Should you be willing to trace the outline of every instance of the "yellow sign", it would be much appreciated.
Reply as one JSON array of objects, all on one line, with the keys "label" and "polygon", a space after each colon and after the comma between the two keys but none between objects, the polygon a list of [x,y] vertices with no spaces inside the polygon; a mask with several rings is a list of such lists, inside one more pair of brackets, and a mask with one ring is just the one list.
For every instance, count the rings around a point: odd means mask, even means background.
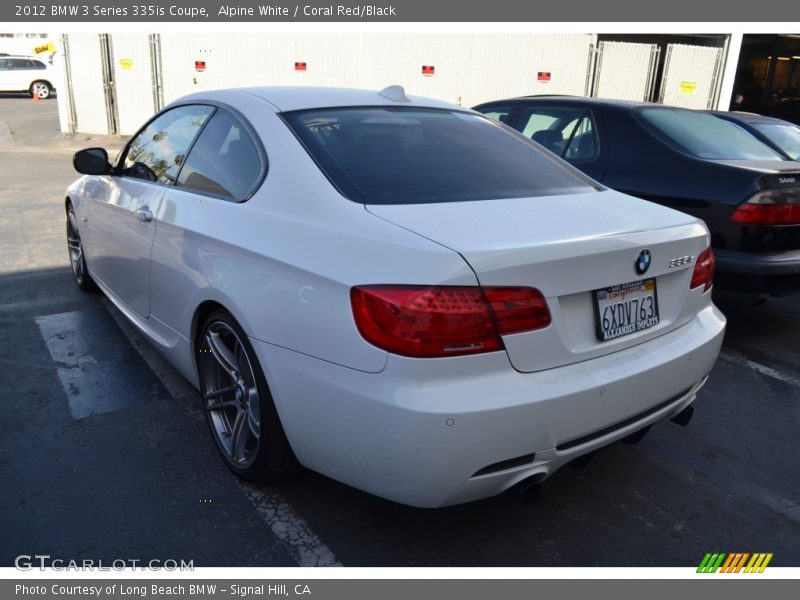
[{"label": "yellow sign", "polygon": [[688,95],[695,95],[697,90],[698,83],[693,81],[680,81],[680,93]]},{"label": "yellow sign", "polygon": [[133,59],[129,58],[124,58],[119,60],[119,65],[122,70],[131,70],[133,66]]},{"label": "yellow sign", "polygon": [[40,46],[34,47],[33,51],[35,54],[48,53],[55,53],[56,49],[54,44],[52,41]]}]

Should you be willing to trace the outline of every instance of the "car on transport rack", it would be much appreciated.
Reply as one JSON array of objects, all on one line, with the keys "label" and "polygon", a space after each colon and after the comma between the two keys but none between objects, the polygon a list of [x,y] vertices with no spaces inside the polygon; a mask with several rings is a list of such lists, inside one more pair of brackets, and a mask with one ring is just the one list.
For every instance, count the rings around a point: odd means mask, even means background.
[{"label": "car on transport rack", "polygon": [[717,263],[715,290],[755,297],[800,293],[800,163],[792,161],[735,124],[699,111],[648,103],[565,96],[534,96],[489,102],[474,108],[478,111],[503,122],[551,151],[608,187],[700,217],[709,228]]},{"label": "car on transport rack", "polygon": [[72,161],[82,175],[66,191],[67,243],[75,281],[84,291],[99,288],[199,392],[215,444],[227,466],[242,479],[267,482],[301,465],[373,494],[414,506],[438,508],[510,491],[522,496],[561,466],[618,440],[636,440],[655,422],[672,419],[685,425],[720,350],[726,320],[711,301],[714,261],[707,227],[695,217],[610,190],[521,135],[474,111],[433,100],[407,96],[400,86],[377,91],[320,88],[244,88],[192,94],[169,104],[134,135],[112,165],[101,147],[79,151]]}]

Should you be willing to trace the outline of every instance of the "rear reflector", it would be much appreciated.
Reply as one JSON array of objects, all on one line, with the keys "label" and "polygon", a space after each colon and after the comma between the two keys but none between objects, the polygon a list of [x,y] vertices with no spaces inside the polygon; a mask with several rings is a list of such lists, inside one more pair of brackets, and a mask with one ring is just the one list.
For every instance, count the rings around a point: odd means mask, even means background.
[{"label": "rear reflector", "polygon": [[753,225],[793,225],[800,224],[800,197],[797,190],[786,190],[769,189],[758,192],[736,208],[728,219],[732,222]]},{"label": "rear reflector", "polygon": [[690,288],[694,289],[702,285],[704,293],[708,291],[712,286],[715,266],[715,260],[712,248],[710,246],[698,256],[692,276]]},{"label": "rear reflector", "polygon": [[367,341],[389,352],[417,358],[452,356],[496,351],[504,348],[501,336],[546,327],[550,322],[550,316],[545,299],[538,290],[531,288],[484,288],[473,286],[443,286],[374,285],[354,287],[351,291],[351,302],[357,329]]}]

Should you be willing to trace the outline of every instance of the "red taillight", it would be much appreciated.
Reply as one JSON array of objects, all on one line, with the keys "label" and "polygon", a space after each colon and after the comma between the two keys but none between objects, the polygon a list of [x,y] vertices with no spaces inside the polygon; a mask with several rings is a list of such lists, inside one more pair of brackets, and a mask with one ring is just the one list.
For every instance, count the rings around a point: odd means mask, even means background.
[{"label": "red taillight", "polygon": [[696,288],[702,285],[704,293],[708,291],[712,286],[715,266],[715,260],[712,248],[710,246],[698,256],[692,276],[690,287]]},{"label": "red taillight", "polygon": [[759,191],[746,201],[738,206],[729,217],[730,222],[753,225],[793,225],[800,224],[800,199],[795,192],[788,190],[781,191],[773,189]]},{"label": "red taillight", "polygon": [[351,300],[355,322],[360,333],[369,342],[390,352],[411,357],[439,357],[479,353],[500,350],[504,347],[500,336],[545,327],[550,324],[550,314],[541,292],[532,288],[492,288],[449,286],[372,285],[351,288]]}]

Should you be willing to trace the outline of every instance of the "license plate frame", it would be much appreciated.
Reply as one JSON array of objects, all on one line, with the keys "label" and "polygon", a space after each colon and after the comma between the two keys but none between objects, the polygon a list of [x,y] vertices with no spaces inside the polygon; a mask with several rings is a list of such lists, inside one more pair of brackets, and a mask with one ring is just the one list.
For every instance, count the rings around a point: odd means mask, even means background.
[{"label": "license plate frame", "polygon": [[[658,303],[657,283],[654,277],[634,281],[598,289],[592,292],[592,306],[594,313],[597,339],[601,342],[607,342],[649,329],[656,326],[660,323],[660,313]],[[640,294],[637,299],[652,297],[652,314],[646,314],[645,319],[640,319],[617,326],[616,329],[628,329],[624,331],[617,332],[612,336],[607,333],[616,331],[611,327],[604,329],[603,322],[604,311],[615,304],[608,303],[608,294],[622,294],[622,299],[626,298],[624,292],[632,289]],[[637,301],[635,310],[644,309]],[[652,292],[644,288],[652,283]],[[601,311],[601,302],[606,302],[605,308]],[[627,313],[623,307],[621,315],[626,317]],[[616,319],[617,315],[612,312],[611,318]],[[606,293],[605,299],[601,296]]]}]

